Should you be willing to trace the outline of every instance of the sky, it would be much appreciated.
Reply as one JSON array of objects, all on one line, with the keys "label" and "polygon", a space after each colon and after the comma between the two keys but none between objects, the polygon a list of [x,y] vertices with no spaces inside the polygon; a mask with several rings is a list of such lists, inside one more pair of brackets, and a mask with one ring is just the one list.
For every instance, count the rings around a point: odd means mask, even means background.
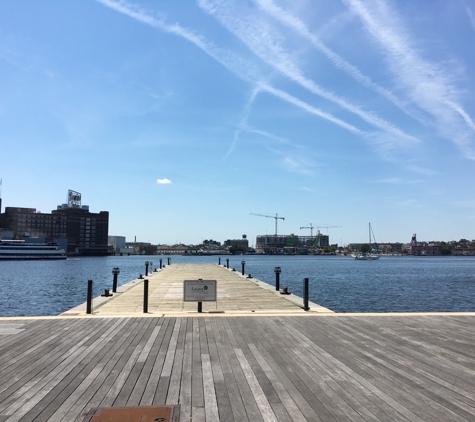
[{"label": "sky", "polygon": [[110,211],[109,234],[156,244],[197,244],[208,238],[221,242],[246,235],[253,246],[257,235],[274,234],[277,215],[278,234],[310,235],[318,230],[330,236],[330,243],[367,242],[369,222],[378,242],[409,242],[415,232],[419,241],[475,239],[475,0],[372,0],[180,0],[69,0],[9,0],[0,2],[0,168],[2,207],[29,207],[47,213],[66,201],[68,188],[79,192],[91,212]]}]

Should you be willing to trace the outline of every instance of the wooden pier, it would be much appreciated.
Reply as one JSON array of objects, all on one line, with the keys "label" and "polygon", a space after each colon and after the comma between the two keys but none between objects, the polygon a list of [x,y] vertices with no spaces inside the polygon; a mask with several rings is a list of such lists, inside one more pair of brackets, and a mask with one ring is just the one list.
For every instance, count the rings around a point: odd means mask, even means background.
[{"label": "wooden pier", "polygon": [[[278,314],[303,314],[303,299],[292,294],[288,295],[283,295],[276,291],[275,287],[222,266],[211,264],[173,264],[157,272],[151,273],[143,279],[136,279],[117,289],[117,293],[110,297],[96,298],[93,303],[93,314],[101,316],[135,315],[143,314],[144,284],[144,279],[149,279],[148,310],[149,316],[175,316],[197,312],[197,302],[183,302],[183,286],[184,280],[195,280],[200,279],[217,281],[217,302],[203,302],[202,310],[206,313],[214,312],[243,315],[253,313]],[[80,315],[86,313],[86,303],[66,312],[61,315]],[[317,304],[310,302],[310,312],[328,313],[332,311]]]},{"label": "wooden pier", "polygon": [[91,410],[100,407],[122,407],[180,405],[180,422],[263,421],[471,421],[475,420],[475,314],[378,314],[356,315],[325,312],[282,309],[282,315],[262,304],[261,312],[237,308],[233,312],[197,314],[193,309],[180,311],[179,317],[158,309],[146,315],[127,308],[128,316],[115,315],[107,306],[141,288],[125,286],[124,292],[87,315],[77,309],[68,316],[0,318],[0,422],[26,421],[82,421]]}]

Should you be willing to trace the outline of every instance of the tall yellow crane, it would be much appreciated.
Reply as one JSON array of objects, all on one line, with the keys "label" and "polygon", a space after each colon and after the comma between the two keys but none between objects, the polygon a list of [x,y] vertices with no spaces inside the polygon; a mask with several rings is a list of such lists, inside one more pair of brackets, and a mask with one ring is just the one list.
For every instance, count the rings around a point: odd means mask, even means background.
[{"label": "tall yellow crane", "polygon": [[279,217],[277,213],[276,214],[275,216],[271,215],[265,215],[253,213],[250,213],[250,215],[260,216],[263,217],[270,218],[274,218],[275,220],[275,236],[277,236],[277,227],[278,221],[276,220],[280,219],[285,220],[285,218],[283,217]]}]

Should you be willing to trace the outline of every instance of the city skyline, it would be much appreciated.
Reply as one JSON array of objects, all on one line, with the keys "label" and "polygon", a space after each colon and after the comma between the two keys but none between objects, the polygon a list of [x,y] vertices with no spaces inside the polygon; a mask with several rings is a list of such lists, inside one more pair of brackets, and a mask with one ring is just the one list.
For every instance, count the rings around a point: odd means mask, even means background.
[{"label": "city skyline", "polygon": [[0,168],[2,207],[29,207],[47,213],[65,201],[68,188],[82,193],[82,202],[94,212],[110,211],[109,234],[156,244],[197,244],[206,238],[222,241],[246,235],[252,244],[258,235],[275,234],[275,220],[250,214],[279,215],[278,233],[307,236],[311,225],[330,237],[331,243],[367,242],[369,221],[378,242],[409,242],[414,232],[421,241],[474,239],[475,206],[473,181],[475,174],[475,60],[469,47],[475,39],[475,6],[464,0],[434,0],[429,8],[420,2],[343,0],[339,2],[256,0],[246,2],[213,0],[174,2],[95,0],[66,2],[28,0],[0,4]]}]

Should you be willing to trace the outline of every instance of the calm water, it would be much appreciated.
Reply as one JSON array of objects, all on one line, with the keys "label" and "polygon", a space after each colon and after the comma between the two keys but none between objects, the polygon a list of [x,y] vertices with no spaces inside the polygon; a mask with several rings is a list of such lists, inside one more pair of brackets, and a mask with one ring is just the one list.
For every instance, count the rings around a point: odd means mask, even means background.
[{"label": "calm water", "polygon": [[[310,300],[337,312],[384,312],[475,311],[475,257],[383,257],[376,261],[357,261],[349,257],[330,256],[230,256],[230,267],[241,272],[241,260],[246,260],[245,273],[273,285],[275,281],[274,266],[282,267],[281,287],[287,286],[291,292],[301,296],[303,278],[308,277],[310,281]],[[0,262],[0,316],[25,316],[56,315],[86,301],[87,279],[94,279],[94,296],[101,294],[105,288],[112,289],[112,267],[120,267],[119,285],[126,283],[145,271],[145,260],[152,260],[155,267],[159,266],[159,256],[122,256],[124,257],[71,258],[64,261],[14,261]],[[218,256],[206,257],[191,257],[171,256],[172,263],[218,263]],[[224,255],[221,259],[222,264],[226,263]],[[168,262],[165,255],[162,263]]]}]

